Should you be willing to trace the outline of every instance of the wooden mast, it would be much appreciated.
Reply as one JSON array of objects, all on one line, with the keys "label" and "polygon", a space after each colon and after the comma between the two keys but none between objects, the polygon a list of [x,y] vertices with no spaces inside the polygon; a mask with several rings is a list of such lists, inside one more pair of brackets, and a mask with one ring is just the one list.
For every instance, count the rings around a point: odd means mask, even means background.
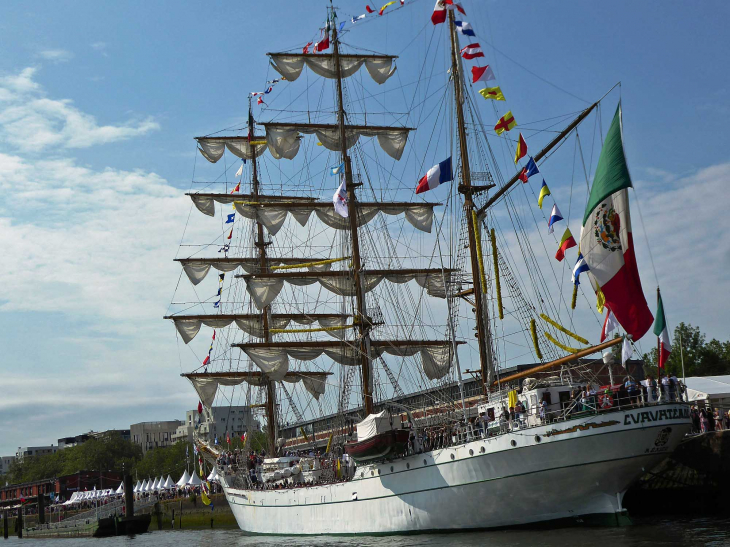
[{"label": "wooden mast", "polygon": [[366,416],[373,413],[373,398],[371,386],[371,366],[369,356],[369,327],[365,319],[366,315],[365,300],[361,276],[361,262],[357,221],[357,201],[354,187],[361,185],[353,183],[351,163],[346,144],[345,114],[343,98],[341,68],[339,58],[339,47],[338,36],[334,16],[334,9],[331,8],[327,26],[332,25],[333,59],[336,68],[337,82],[338,114],[338,122],[340,135],[341,155],[345,170],[345,178],[347,191],[352,253],[352,267],[355,287],[357,308],[354,319],[359,333],[359,349],[361,356],[361,375],[364,411]]},{"label": "wooden mast", "polygon": [[[277,453],[276,438],[276,387],[274,381],[268,380],[266,384],[266,395],[267,435],[269,451],[269,456],[275,457]],[[256,223],[257,231],[257,238],[255,244],[258,249],[261,272],[267,272],[266,248],[267,244],[264,239],[264,227],[257,217]],[[250,147],[252,154],[252,193],[255,202],[259,195],[259,185],[256,156],[256,145],[251,144]],[[267,343],[271,341],[271,337],[268,318],[269,318],[270,307],[266,305],[261,314],[264,339]],[[249,95],[249,125],[248,134],[250,143],[254,136],[254,123],[252,112],[251,98]]]},{"label": "wooden mast", "polygon": [[473,191],[471,183],[471,178],[463,108],[464,95],[461,86],[461,72],[458,60],[458,44],[455,27],[453,10],[448,10],[451,41],[451,49],[452,67],[451,74],[454,84],[460,154],[461,158],[461,183],[459,190],[464,196],[464,208],[467,220],[475,306],[476,310],[476,321],[482,383],[483,392],[487,395],[493,368],[491,346],[491,339],[488,322],[488,311],[484,303],[484,298],[480,281],[482,274],[477,252],[476,231],[479,225],[475,221],[473,213],[475,208],[472,196]]}]

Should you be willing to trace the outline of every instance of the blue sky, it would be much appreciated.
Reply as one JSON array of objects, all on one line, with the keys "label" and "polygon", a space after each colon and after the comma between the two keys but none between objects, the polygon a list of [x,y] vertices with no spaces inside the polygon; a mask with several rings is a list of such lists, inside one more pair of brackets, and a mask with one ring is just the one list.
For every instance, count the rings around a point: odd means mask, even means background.
[{"label": "blue sky", "polygon": [[[0,387],[4,396],[0,403],[0,454],[12,454],[18,446],[55,443],[57,438],[94,429],[121,428],[138,421],[180,418],[198,403],[188,385],[177,376],[182,369],[172,327],[162,320],[180,270],[172,264],[189,209],[189,201],[181,195],[189,188],[194,167],[201,166],[192,138],[240,123],[246,113],[246,96],[274,76],[263,53],[301,46],[317,35],[327,3],[321,2],[264,2],[4,3],[0,6],[0,195],[0,244],[4,257],[0,275]],[[723,55],[730,45],[726,25],[730,10],[726,2],[614,2],[608,5],[582,2],[502,2],[464,0],[465,8],[518,122],[536,122],[579,110],[598,98],[620,79],[627,153],[659,275],[670,327],[681,320],[701,326],[710,336],[727,339],[730,238],[723,236],[730,228],[724,206],[730,174],[726,132],[730,118],[730,80]],[[407,0],[404,8],[354,29],[344,41],[364,48],[400,54],[398,77],[383,87],[414,82],[430,33],[431,0]],[[304,88],[280,83],[262,118],[283,107]],[[639,260],[651,306],[654,281],[643,242],[639,241]],[[559,163],[546,172],[553,188],[560,188],[572,169]],[[338,1],[341,16],[364,13],[364,2]],[[382,95],[388,107],[403,112],[408,99],[405,94]],[[615,91],[602,111],[605,132],[619,95]],[[422,166],[413,161],[402,168],[415,182]],[[481,111],[485,121],[494,117],[486,105]],[[586,128],[584,145],[593,137],[592,128]],[[207,237],[202,227],[188,235]]]}]

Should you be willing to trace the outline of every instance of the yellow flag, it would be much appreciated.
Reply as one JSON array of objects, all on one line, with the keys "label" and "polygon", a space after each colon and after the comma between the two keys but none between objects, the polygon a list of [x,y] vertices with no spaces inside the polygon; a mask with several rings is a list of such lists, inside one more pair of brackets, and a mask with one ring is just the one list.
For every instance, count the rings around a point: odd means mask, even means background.
[{"label": "yellow flag", "polygon": [[510,110],[505,115],[501,117],[495,126],[494,129],[497,134],[500,135],[505,131],[509,131],[517,126],[515,119]]},{"label": "yellow flag", "polygon": [[508,393],[508,405],[513,408],[516,406],[517,402],[517,390],[513,390]]},{"label": "yellow flag", "polygon": [[204,491],[201,491],[201,498],[203,502],[206,506],[210,505],[211,501],[208,497]]},{"label": "yellow flag", "polygon": [[379,12],[379,15],[383,15],[383,13],[387,7],[391,6],[391,5],[395,4],[395,0],[394,0],[387,3],[383,6],[382,7]]},{"label": "yellow flag", "polygon": [[485,88],[480,90],[479,93],[486,99],[491,99],[501,101],[505,101],[505,98],[500,88],[501,87],[493,87],[491,88]]},{"label": "yellow flag", "polygon": [[309,439],[303,427],[300,427],[301,432],[304,438],[307,443],[309,442]]},{"label": "yellow flag", "polygon": [[325,453],[329,453],[334,434],[331,434],[329,438],[328,443],[326,448]]},{"label": "yellow flag", "polygon": [[603,314],[605,303],[605,296],[602,292],[600,288],[599,288],[596,294],[597,298],[597,301],[596,306],[599,313],[599,314]]}]

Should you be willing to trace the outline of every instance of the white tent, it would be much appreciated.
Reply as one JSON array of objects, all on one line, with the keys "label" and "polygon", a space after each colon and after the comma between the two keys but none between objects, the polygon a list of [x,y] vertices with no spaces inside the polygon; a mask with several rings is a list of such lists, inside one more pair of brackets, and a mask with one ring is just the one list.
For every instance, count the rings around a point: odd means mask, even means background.
[{"label": "white tent", "polygon": [[147,487],[147,480],[143,480],[143,481],[138,491],[139,492],[145,492]]},{"label": "white tent", "polygon": [[202,480],[198,477],[196,472],[195,469],[193,474],[190,478],[187,484],[191,486],[198,486],[202,484]]},{"label": "white tent", "polygon": [[170,475],[168,474],[167,478],[163,486],[166,489],[170,489],[175,487],[175,483],[172,480]]},{"label": "white tent", "polygon": [[212,481],[216,479],[218,476],[217,471],[218,470],[214,467],[210,474],[208,475],[207,479],[208,481]]},{"label": "white tent", "polygon": [[125,483],[121,482],[118,488],[115,493],[118,494],[123,494],[124,492],[124,484]]},{"label": "white tent", "polygon": [[183,486],[187,485],[191,478],[186,469],[184,473],[184,474],[176,484],[178,486]]},{"label": "white tent", "polygon": [[148,479],[147,481],[147,485],[145,489],[145,492],[151,492],[153,487],[153,483],[151,479]]},{"label": "white tent", "polygon": [[153,484],[151,490],[154,491],[158,490],[159,488],[159,479],[155,479],[153,482]]},{"label": "white tent", "polygon": [[135,486],[134,485],[133,492],[135,493],[139,491],[141,487],[141,484],[138,480]]},{"label": "white tent", "polygon": [[157,481],[156,486],[157,490],[162,490],[164,485],[165,479],[162,475]]},{"label": "white tent", "polygon": [[711,407],[715,408],[730,409],[730,375],[722,376],[694,377],[689,377],[684,380],[687,387],[687,395],[689,401],[709,400]]}]

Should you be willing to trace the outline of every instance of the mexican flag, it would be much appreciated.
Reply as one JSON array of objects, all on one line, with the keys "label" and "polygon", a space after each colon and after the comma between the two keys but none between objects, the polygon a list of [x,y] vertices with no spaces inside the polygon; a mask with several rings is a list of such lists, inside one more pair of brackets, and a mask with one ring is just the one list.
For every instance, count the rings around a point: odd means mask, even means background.
[{"label": "mexican flag", "polygon": [[605,304],[612,312],[623,329],[637,341],[650,329],[653,319],[644,296],[635,257],[629,207],[628,190],[632,185],[624,153],[622,138],[621,105],[619,104],[603,145],[586,209],[584,215],[580,241],[580,250],[589,269],[588,273],[594,288],[600,288],[605,297]]},{"label": "mexican flag", "polygon": [[659,345],[658,364],[659,368],[664,369],[667,361],[671,352],[671,343],[663,308],[663,303],[659,291],[657,294],[657,314],[653,331],[658,338]]}]

